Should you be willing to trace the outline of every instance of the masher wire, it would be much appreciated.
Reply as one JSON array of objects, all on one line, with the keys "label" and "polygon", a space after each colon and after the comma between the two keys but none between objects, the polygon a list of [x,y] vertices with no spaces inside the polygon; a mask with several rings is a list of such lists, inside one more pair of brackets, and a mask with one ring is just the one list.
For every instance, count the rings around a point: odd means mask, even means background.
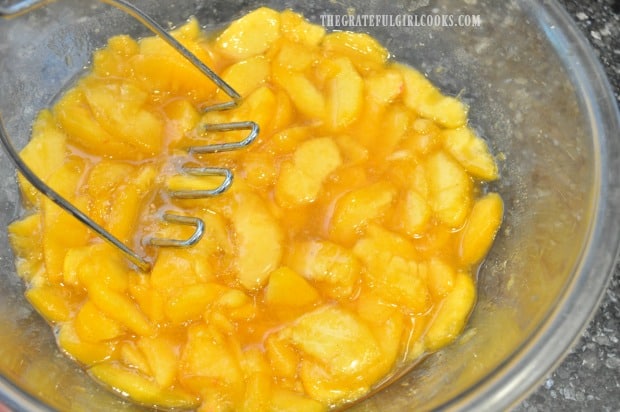
[{"label": "masher wire", "polygon": [[[123,253],[129,261],[143,271],[149,271],[152,264],[146,258],[141,256],[115,236],[93,220],[39,178],[21,158],[6,130],[0,115],[0,142],[18,171],[40,192],[60,207],[91,229],[103,239]],[[97,0],[103,3],[113,6],[133,17],[150,30],[165,41],[227,94],[231,101],[204,107],[203,112],[233,109],[239,104],[241,97],[235,90],[149,16],[125,0]],[[239,142],[216,143],[186,148],[189,154],[215,153],[242,149],[252,143],[259,133],[259,125],[252,121],[204,125],[204,131],[221,132],[237,130],[249,130],[248,135]],[[227,168],[211,167],[192,167],[183,165],[181,169],[184,173],[196,176],[220,176],[225,179],[217,188],[205,190],[168,190],[170,197],[185,199],[196,199],[216,196],[222,194],[233,184],[233,171]],[[165,222],[194,226],[194,232],[186,239],[150,238],[147,243],[153,246],[164,247],[189,247],[195,245],[204,235],[204,223],[201,218],[166,213],[161,217]],[[0,17],[8,18],[23,14],[50,2],[49,0],[24,0],[7,7],[0,7]]]}]

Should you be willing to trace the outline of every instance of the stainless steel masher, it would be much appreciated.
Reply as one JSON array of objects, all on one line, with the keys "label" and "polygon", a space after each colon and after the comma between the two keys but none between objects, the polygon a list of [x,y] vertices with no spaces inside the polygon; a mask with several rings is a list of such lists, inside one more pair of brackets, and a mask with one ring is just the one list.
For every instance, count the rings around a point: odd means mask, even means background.
[{"label": "stainless steel masher", "polygon": [[[37,190],[91,229],[106,241],[114,246],[124,254],[127,259],[143,271],[148,271],[152,264],[146,257],[140,255],[59,194],[34,173],[22,159],[12,143],[0,118],[0,142],[17,169]],[[225,92],[231,100],[205,107],[203,111],[216,111],[232,109],[240,103],[241,97],[236,91],[150,17],[125,0],[97,0],[115,7],[130,15],[177,50],[180,54]],[[237,130],[249,130],[247,136],[239,141],[187,147],[188,154],[215,153],[242,149],[252,143],[259,133],[259,125],[252,121],[243,121],[217,124],[204,124],[204,131],[215,132],[223,132]],[[220,176],[224,179],[221,184],[213,189],[201,190],[168,190],[169,196],[182,199],[194,199],[218,196],[224,192],[232,185],[233,173],[231,169],[220,167],[200,167],[184,165],[181,169],[183,173],[198,176]],[[166,222],[194,226],[194,231],[188,239],[150,238],[145,243],[159,247],[189,247],[195,245],[204,234],[204,223],[200,218],[169,213],[165,213],[162,217]],[[9,18],[26,13],[49,2],[49,0],[23,0],[8,7],[0,7],[0,17]]]}]

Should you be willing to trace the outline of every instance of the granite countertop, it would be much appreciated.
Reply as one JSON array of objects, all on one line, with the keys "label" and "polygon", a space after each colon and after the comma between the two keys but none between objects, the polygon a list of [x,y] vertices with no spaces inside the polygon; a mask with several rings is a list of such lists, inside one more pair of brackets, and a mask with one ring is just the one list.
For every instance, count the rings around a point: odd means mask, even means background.
[{"label": "granite countertop", "polygon": [[[573,349],[557,369],[547,377],[539,388],[515,408],[513,412],[582,411],[620,411],[620,261],[617,261],[613,277],[599,309],[589,326]],[[616,99],[620,104],[620,0],[560,0],[594,48],[610,80]]]}]

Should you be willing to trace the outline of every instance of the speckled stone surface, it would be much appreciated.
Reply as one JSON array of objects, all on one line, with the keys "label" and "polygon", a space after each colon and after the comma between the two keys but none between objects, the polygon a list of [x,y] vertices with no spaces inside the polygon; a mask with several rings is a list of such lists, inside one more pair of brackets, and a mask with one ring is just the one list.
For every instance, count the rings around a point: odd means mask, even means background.
[{"label": "speckled stone surface", "polygon": [[[583,411],[620,411],[620,262],[617,262],[615,272],[610,285],[606,292],[600,307],[593,320],[576,345],[557,369],[547,377],[539,388],[513,410],[516,412]],[[616,99],[620,104],[620,0],[560,0],[594,48],[610,80]],[[620,129],[617,137],[620,138]]]}]

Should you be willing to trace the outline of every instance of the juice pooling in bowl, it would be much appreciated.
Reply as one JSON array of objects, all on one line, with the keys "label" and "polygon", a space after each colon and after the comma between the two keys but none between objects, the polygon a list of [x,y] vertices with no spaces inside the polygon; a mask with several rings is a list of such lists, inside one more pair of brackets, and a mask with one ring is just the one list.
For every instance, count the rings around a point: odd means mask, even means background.
[{"label": "juice pooling in bowl", "polygon": [[[200,113],[200,107],[225,100],[220,90],[160,39],[116,36],[94,55],[92,69],[38,117],[22,157],[49,184],[121,240],[154,256],[150,273],[136,271],[111,247],[20,179],[28,214],[9,228],[20,276],[27,282],[27,299],[58,331],[58,345],[100,382],[142,404],[168,408],[195,408],[203,410],[326,410],[353,402],[425,354],[451,343],[460,333],[475,302],[475,274],[500,225],[504,208],[500,196],[486,190],[484,183],[498,178],[497,166],[486,145],[467,125],[467,109],[459,100],[443,95],[419,72],[388,59],[388,51],[369,35],[344,32],[329,33],[293,12],[260,8],[235,21],[215,38],[206,37],[195,19],[174,31],[172,35],[243,95],[241,106],[230,111]],[[237,176],[231,189],[217,198],[194,200],[171,199],[166,190],[200,190],[218,185],[218,178],[177,175],[175,157],[187,146],[239,140],[238,132],[209,133],[203,125],[248,120],[258,122],[261,131],[257,141],[242,151],[196,155],[183,161],[224,165]],[[147,234],[175,238],[184,236],[179,226],[170,226],[156,217],[159,212],[171,211],[200,217],[206,224],[206,234],[194,248],[152,250],[139,242]]]}]

